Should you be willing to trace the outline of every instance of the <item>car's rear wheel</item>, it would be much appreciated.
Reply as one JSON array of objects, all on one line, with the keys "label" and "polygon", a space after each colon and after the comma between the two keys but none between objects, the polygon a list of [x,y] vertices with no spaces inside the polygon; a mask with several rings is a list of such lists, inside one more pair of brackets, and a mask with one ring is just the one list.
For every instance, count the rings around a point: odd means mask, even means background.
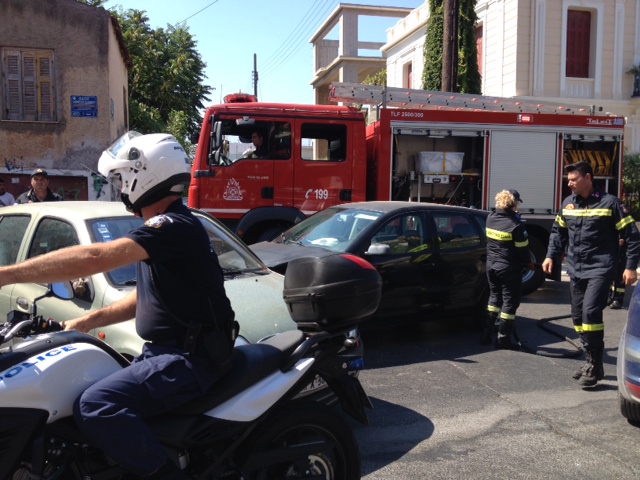
[{"label": "car's rear wheel", "polygon": [[618,391],[618,396],[620,408],[622,415],[631,423],[640,426],[640,403],[634,402],[627,399]]},{"label": "car's rear wheel", "polygon": [[540,241],[534,237],[529,237],[529,248],[531,255],[531,261],[535,263],[535,270],[523,269],[522,294],[527,295],[537,290],[545,282],[545,276],[541,264],[545,255],[544,247]]}]

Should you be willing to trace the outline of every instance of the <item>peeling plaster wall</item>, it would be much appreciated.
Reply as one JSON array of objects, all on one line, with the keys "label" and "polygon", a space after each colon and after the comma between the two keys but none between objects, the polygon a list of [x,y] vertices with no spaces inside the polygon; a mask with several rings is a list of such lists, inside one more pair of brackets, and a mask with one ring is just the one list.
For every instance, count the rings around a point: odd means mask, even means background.
[{"label": "peeling plaster wall", "polygon": [[[0,19],[11,19],[10,22],[0,20],[0,48],[53,50],[53,68],[55,87],[56,120],[43,122],[0,120],[0,173],[20,174],[29,172],[36,167],[48,168],[51,175],[84,176],[91,183],[91,171],[95,171],[100,154],[120,133],[126,130],[127,70],[115,36],[109,13],[101,8],[89,7],[72,0],[1,0],[0,5]],[[97,96],[97,117],[71,117],[71,96]],[[0,107],[5,108],[4,82],[0,82]]]}]

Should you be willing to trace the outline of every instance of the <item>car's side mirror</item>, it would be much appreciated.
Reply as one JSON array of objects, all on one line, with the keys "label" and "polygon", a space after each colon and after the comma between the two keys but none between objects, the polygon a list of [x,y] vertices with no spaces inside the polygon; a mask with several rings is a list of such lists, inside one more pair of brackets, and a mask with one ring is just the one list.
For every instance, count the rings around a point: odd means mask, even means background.
[{"label": "car's side mirror", "polygon": [[392,253],[391,248],[388,244],[372,244],[368,249],[366,252],[366,255],[378,256],[379,255],[389,255]]},{"label": "car's side mirror", "polygon": [[60,282],[51,284],[51,293],[58,298],[65,300],[72,300],[75,296],[73,286],[71,282]]}]

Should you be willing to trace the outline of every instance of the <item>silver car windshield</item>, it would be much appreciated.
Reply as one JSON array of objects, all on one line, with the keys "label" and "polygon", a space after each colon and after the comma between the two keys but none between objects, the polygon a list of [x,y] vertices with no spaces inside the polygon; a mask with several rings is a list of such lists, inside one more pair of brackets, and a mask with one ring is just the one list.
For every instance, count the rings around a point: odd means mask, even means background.
[{"label": "silver car windshield", "polygon": [[[240,242],[224,227],[216,223],[209,217],[199,214],[195,214],[204,226],[225,276],[249,273],[268,273],[266,266],[260,262],[254,254]],[[107,242],[123,237],[126,233],[139,226],[143,223],[143,219],[133,216],[129,217],[120,217],[97,219],[89,221],[89,228],[94,242]],[[136,272],[135,263],[107,272],[106,275],[109,282],[116,287],[135,285],[136,281]]]},{"label": "silver car windshield", "polygon": [[314,215],[298,225],[293,227],[286,232],[285,238],[280,241],[286,244],[295,244],[313,247],[319,247],[337,252],[347,251],[351,244],[358,241],[361,234],[365,229],[383,214],[379,212],[347,208],[330,208]]}]

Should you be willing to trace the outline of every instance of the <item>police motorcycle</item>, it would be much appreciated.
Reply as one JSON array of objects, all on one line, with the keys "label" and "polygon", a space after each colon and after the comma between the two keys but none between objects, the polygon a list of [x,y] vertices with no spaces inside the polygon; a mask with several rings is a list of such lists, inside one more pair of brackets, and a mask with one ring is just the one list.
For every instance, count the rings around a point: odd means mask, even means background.
[{"label": "police motorcycle", "polygon": [[[363,424],[369,424],[364,407],[371,408],[371,404],[358,379],[347,372],[362,367],[362,345],[345,335],[363,319],[374,312],[380,299],[381,281],[379,274],[368,262],[351,255],[332,254],[321,257],[306,257],[291,261],[285,279],[283,296],[298,330],[277,334],[257,344],[235,346],[231,370],[205,395],[168,414],[148,419],[149,425],[161,441],[171,459],[192,479],[326,479],[347,480],[360,479],[360,455],[354,435],[345,420],[331,407],[295,396],[318,375],[329,385],[345,412]],[[0,333],[0,480],[55,479],[131,479],[122,468],[86,440],[75,425],[72,413],[74,400],[91,384],[128,365],[128,361],[108,345],[95,337],[75,331],[62,331],[59,323],[36,314],[35,310],[29,315],[11,312]],[[71,285],[53,284],[48,294],[67,299],[72,297]],[[17,336],[24,340],[9,344]]]}]

